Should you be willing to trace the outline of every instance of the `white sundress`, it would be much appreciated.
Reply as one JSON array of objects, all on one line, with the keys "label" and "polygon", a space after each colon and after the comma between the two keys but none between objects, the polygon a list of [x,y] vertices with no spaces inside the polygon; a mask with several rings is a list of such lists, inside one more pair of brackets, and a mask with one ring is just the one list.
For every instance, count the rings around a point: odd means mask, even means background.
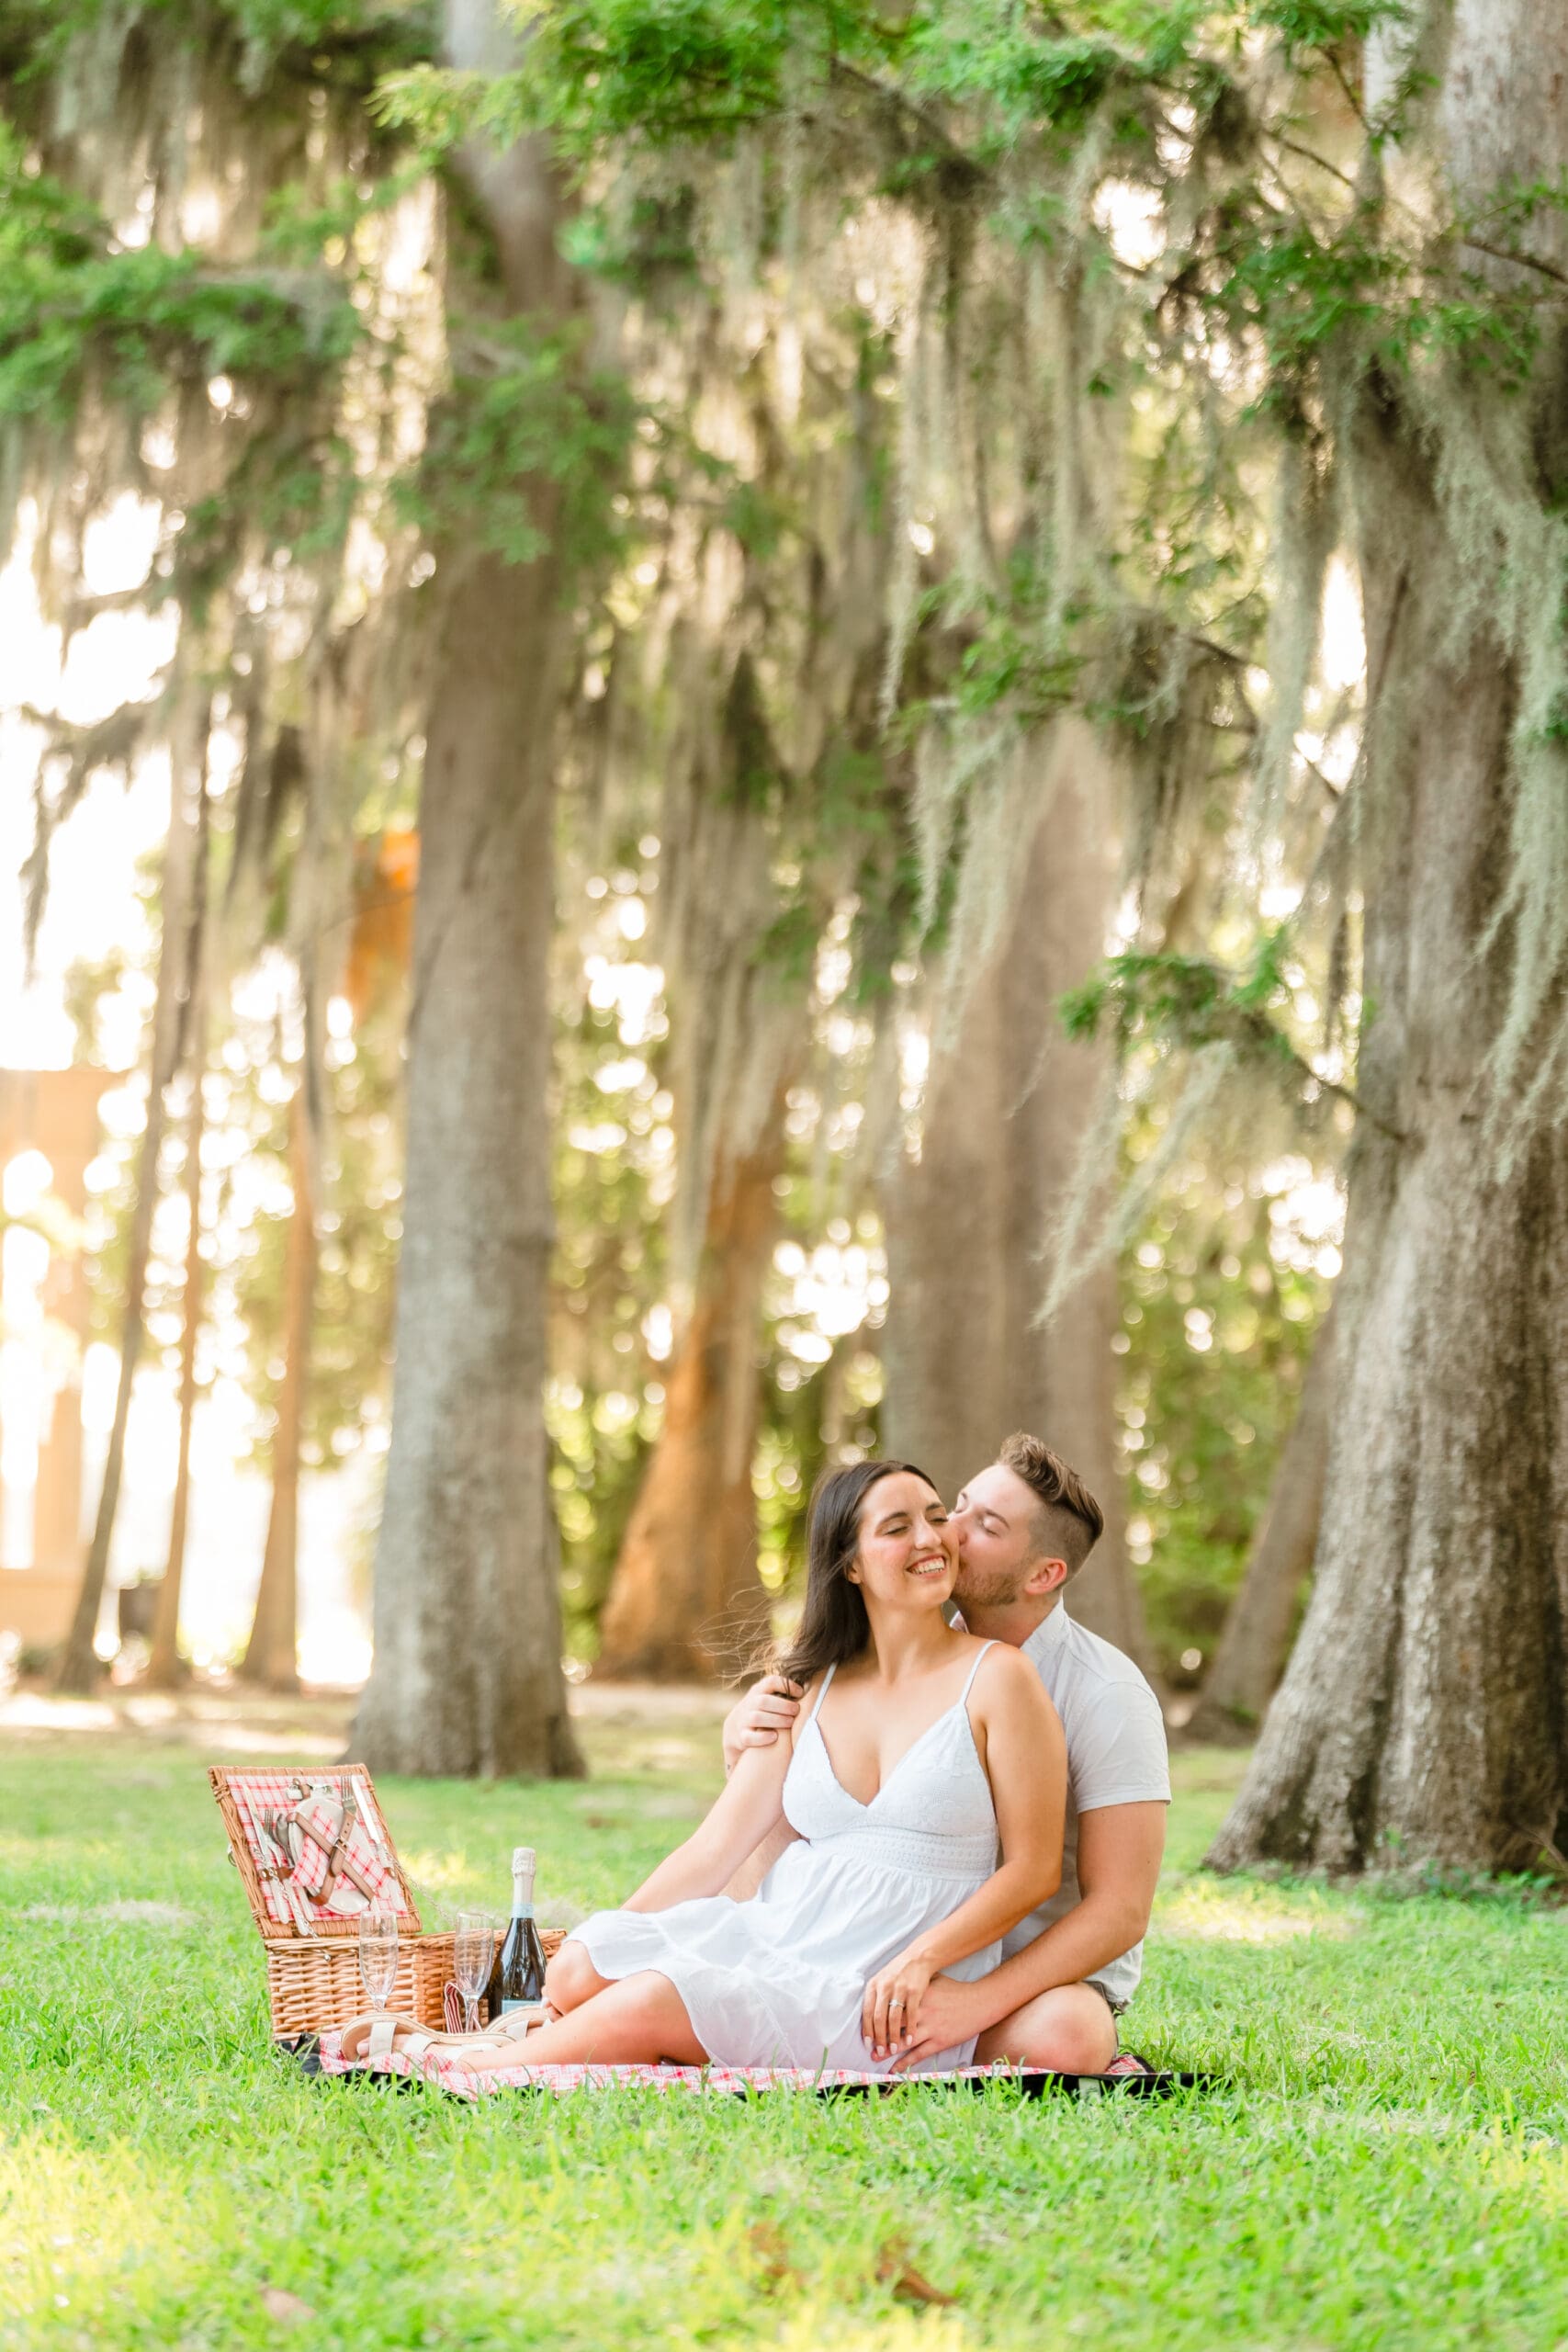
[{"label": "white sundress", "polygon": [[[998,1833],[991,1791],[975,1743],[966,1704],[987,1643],[975,1661],[959,1699],[909,1747],[869,1805],[850,1796],[833,1771],[818,1718],[835,1669],[829,1668],[784,1780],[783,1810],[800,1839],[785,1849],[750,1901],[701,1897],[657,1912],[604,1911],[571,1930],[601,1975],[615,1981],[647,1969],[665,1975],[682,1997],[696,2038],[715,2063],[887,2070],[893,2061],[874,2061],[860,2031],[865,1984],[922,1931],[951,1916],[998,1867]],[[1000,1939],[947,1968],[953,1977],[977,1979],[999,1963]],[[922,2061],[919,2072],[966,2064],[975,2048],[972,2039]]]}]

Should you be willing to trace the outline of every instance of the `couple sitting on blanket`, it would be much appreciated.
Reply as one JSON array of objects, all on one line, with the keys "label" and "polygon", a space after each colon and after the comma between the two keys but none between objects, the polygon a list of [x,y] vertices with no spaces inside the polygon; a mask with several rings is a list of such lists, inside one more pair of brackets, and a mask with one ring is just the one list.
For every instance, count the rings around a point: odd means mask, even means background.
[{"label": "couple sitting on blanket", "polygon": [[[1116,2020],[1134,1985],[1162,1849],[1168,1786],[1162,1718],[1152,1690],[1129,1659],[1066,1617],[1060,1595],[1102,1531],[1101,1510],[1076,1475],[1036,1438],[1014,1436],[947,1511],[926,1476],[909,1464],[874,1460],[826,1474],[812,1499],[807,1595],[798,1632],[779,1668],[739,1703],[725,1725],[728,1784],[700,1826],[618,1910],[595,1914],[575,1929],[548,1965],[549,2019],[521,2042],[497,2032],[443,2053],[478,2075],[525,2065],[658,2062],[924,2072],[1000,2059],[1066,2073],[1103,2073],[1116,2055]],[[446,2040],[400,2025],[371,2039],[368,2020],[344,2030],[344,2057]],[[950,1596],[963,1608],[959,1625],[943,1614]]]}]

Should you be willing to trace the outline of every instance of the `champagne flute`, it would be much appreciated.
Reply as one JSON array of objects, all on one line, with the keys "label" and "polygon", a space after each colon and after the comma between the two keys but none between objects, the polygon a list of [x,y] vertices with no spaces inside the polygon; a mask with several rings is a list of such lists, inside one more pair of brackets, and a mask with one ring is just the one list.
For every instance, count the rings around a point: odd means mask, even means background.
[{"label": "champagne flute", "polygon": [[454,1975],[464,2004],[464,2030],[472,2033],[478,2029],[478,2001],[486,1989],[494,1965],[496,1924],[493,1914],[481,1909],[463,1909],[457,1914],[454,1941]]},{"label": "champagne flute", "polygon": [[397,1913],[373,1905],[360,1915],[358,1936],[358,1961],[362,1979],[373,2009],[379,2015],[386,2011],[395,1982],[398,1960],[399,1930]]}]

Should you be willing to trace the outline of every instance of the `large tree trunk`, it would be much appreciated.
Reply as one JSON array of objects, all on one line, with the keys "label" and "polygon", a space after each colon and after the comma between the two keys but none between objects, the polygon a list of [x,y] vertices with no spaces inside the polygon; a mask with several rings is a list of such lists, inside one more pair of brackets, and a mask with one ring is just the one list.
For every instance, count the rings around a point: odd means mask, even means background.
[{"label": "large tree trunk", "polygon": [[1332,1387],[1333,1309],[1317,1336],[1293,1421],[1280,1451],[1265,1510],[1258,1525],[1244,1579],[1227,1615],[1207,1679],[1185,1731],[1194,1740],[1230,1741],[1251,1736],[1261,1723],[1285,1667],[1298,1604],[1312,1567],[1320,1527],[1328,1452]]},{"label": "large tree trunk", "polygon": [[784,1163],[784,1104],[781,1094],[756,1147],[715,1172],[692,1312],[665,1382],[664,1420],[626,1529],[604,1618],[598,1673],[675,1678],[735,1673],[760,1631],[756,1502],[751,1476],[760,1406],[759,1334],[761,1297],[780,1219],[773,1183]]},{"label": "large tree trunk", "polygon": [[[547,1364],[547,1279],[551,1243],[548,949],[553,925],[554,739],[570,628],[561,556],[554,547],[527,565],[448,543],[438,551],[443,606],[422,790],[408,1088],[409,1135],[391,1445],[376,1568],[373,1670],[355,1724],[355,1744],[377,1770],[460,1776],[562,1774],[581,1769],[567,1714],[542,1401]],[[570,308],[570,277],[556,251],[559,193],[543,146],[529,142],[465,157],[468,190],[492,236],[506,300],[513,314],[559,321]],[[510,41],[490,0],[448,0],[447,49],[453,64],[481,70],[501,62]],[[540,526],[549,532],[557,509],[549,484],[531,484]]]},{"label": "large tree trunk", "polygon": [[202,1032],[202,1010],[199,1002],[193,1019],[196,1042],[192,1063],[191,1102],[187,1124],[186,1182],[188,1226],[182,1318],[178,1453],[166,1566],[159,1591],[146,1678],[151,1688],[173,1689],[182,1677],[177,1641],[181,1593],[188,1521],[191,1443],[197,1398],[196,1361],[202,1310],[203,1268],[201,1255],[201,1153],[204,1127],[205,1040]]},{"label": "large tree trunk", "polygon": [[1024,862],[1017,915],[1000,963],[1001,1058],[1009,1114],[1007,1255],[1001,1363],[1018,1389],[1019,1425],[1040,1433],[1083,1476],[1105,1511],[1105,1533],[1066,1596],[1072,1615],[1153,1670],[1140,1592],[1126,1546],[1122,1476],[1116,1446],[1114,1336],[1121,1325],[1117,1268],[1109,1257],[1086,1270],[1043,1324],[1039,1312],[1052,1234],[1077,1179],[1084,1148],[1111,1079],[1106,1050],[1066,1038],[1055,1009],[1064,993],[1081,983],[1104,956],[1114,913],[1119,875],[1114,779],[1106,752],[1086,723],[1069,719],[1054,730],[1043,813]]},{"label": "large tree trunk", "polygon": [[449,599],[426,745],[409,1066],[409,1140],[398,1302],[392,1440],[374,1589],[375,1661],[355,1740],[375,1769],[460,1776],[559,1773],[575,1766],[560,1662],[559,1604],[551,1563],[542,1393],[546,1371],[546,1283],[550,1251],[547,951],[552,927],[553,726],[561,618],[550,560],[520,568],[486,555],[471,562]]},{"label": "large tree trunk", "polygon": [[[1568,1159],[1561,1132],[1543,1133],[1506,1167],[1486,1130],[1490,1060],[1506,993],[1511,937],[1487,934],[1505,866],[1511,809],[1507,746],[1518,687],[1508,649],[1476,633],[1467,650],[1454,646],[1453,615],[1465,607],[1462,560],[1438,512],[1429,445],[1392,401],[1364,410],[1355,453],[1371,677],[1387,680],[1374,720],[1363,832],[1367,1025],[1359,1081],[1366,1106],[1353,1152],[1328,1476],[1312,1605],[1243,1791],[1210,1857],[1221,1868],[1268,1859],[1342,1871],[1427,1861],[1465,1871],[1531,1867],[1568,1826],[1567,1514],[1564,1510],[1564,1250],[1568,1238]],[[1520,0],[1460,0],[1437,60],[1443,79],[1433,118],[1461,195],[1472,200],[1501,182],[1558,183],[1568,164],[1568,21]],[[1538,409],[1540,460],[1562,481],[1559,327]],[[1528,242],[1556,267],[1568,258],[1561,215],[1545,215]]]},{"label": "large tree trunk", "polygon": [[784,1168],[787,1091],[805,1057],[811,1012],[803,988],[787,986],[761,951],[779,908],[767,782],[780,771],[750,656],[692,628],[677,636],[669,668],[682,718],[667,756],[659,944],[676,1040],[670,1068],[681,1154],[681,1185],[671,1224],[675,1293],[682,1306],[660,1429],[624,1539],[604,1618],[599,1673],[671,1676],[734,1674],[763,1628],[766,1603],[757,1575],[757,1515],[750,1472],[760,1408],[759,1335],[762,1292],[780,1221],[773,1182]]},{"label": "large tree trunk", "polygon": [[273,1479],[267,1531],[250,1637],[240,1668],[242,1676],[277,1691],[298,1689],[298,1532],[299,1459],[311,1340],[317,1252],[307,1115],[302,1099],[303,1076],[289,1110],[290,1170],[294,1199],[287,1239],[284,1275],[284,1372],[278,1396],[272,1453]]},{"label": "large tree trunk", "polygon": [[95,1525],[73,1618],[57,1674],[57,1689],[76,1694],[91,1690],[98,1673],[94,1640],[107,1577],[124,1464],[126,1435],[134,1379],[143,1347],[145,1290],[162,1141],[165,1125],[164,1095],[182,1057],[199,954],[201,909],[197,881],[205,828],[209,703],[187,684],[181,688],[172,733],[170,821],[163,868],[159,966],[151,1030],[146,1120],[139,1149],[135,1200],[130,1234],[118,1383]]},{"label": "large tree trunk", "polygon": [[934,1038],[922,1103],[920,1159],[900,1164],[886,1189],[884,1208],[890,1293],[883,1346],[885,1374],[882,1430],[885,1453],[918,1464],[951,1504],[968,1477],[994,1458],[999,1442],[1020,1421],[1002,1384],[1005,1193],[1001,1175],[1008,1147],[998,1068],[997,991],[985,976],[971,982],[957,1036]]},{"label": "large tree trunk", "polygon": [[1069,1593],[1071,1613],[1148,1668],[1149,1651],[1140,1596],[1129,1559],[1115,1436],[1113,1336],[1120,1321],[1114,1265],[1090,1267],[1042,1325],[1051,1233],[1068,1199],[1108,1077],[1100,1049],[1067,1040],[1057,1021],[1056,1001],[1103,957],[1116,890],[1115,797],[1105,754],[1086,725],[1064,720],[1042,741],[1026,806],[1028,830],[1014,861],[1013,901],[994,956],[968,986],[953,1034],[937,1032],[923,1116],[921,1159],[894,1179],[886,1207],[890,1290],[885,1434],[889,1450],[920,1463],[950,1498],[1014,1428],[1040,1434],[1082,1475],[1106,1512],[1106,1533]]}]

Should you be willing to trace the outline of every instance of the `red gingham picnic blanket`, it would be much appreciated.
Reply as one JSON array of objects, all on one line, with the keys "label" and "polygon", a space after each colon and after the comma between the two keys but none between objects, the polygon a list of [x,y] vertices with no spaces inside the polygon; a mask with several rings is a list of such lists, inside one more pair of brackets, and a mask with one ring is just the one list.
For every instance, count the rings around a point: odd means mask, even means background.
[{"label": "red gingham picnic blanket", "polygon": [[[417,2067],[405,2052],[396,2052],[367,2070],[361,2062],[344,2061],[339,2051],[341,2033],[335,2029],[321,2037],[319,2066],[327,2075],[366,2071],[423,2078],[457,2097],[472,2099],[502,2090],[538,2088],[558,2098],[580,2092],[634,2086],[668,2092],[739,2095],[771,2090],[813,2091],[848,2086],[897,2087],[904,2084],[1015,2079],[1021,2070],[1007,2062],[909,2075],[889,2075],[886,2070],[814,2069],[761,2066],[620,2064],[519,2065],[476,2075],[456,2063],[457,2051],[437,2045]],[[1118,2060],[1112,2072],[1135,2070]]]},{"label": "red gingham picnic blanket", "polygon": [[288,1858],[264,1826],[263,1815],[291,1811],[316,1781],[332,1783],[355,1798],[358,1815],[345,1845],[347,1858],[372,1890],[372,1900],[406,1914],[409,1900],[390,1858],[385,1828],[367,1776],[250,1770],[230,1774],[228,1786],[254,1859],[262,1875],[263,1892],[269,1917],[279,1924],[292,1924],[309,1934],[321,1924],[356,1918],[367,1900],[349,1880],[343,1880],[343,1900],[319,1904],[309,1899],[326,1883],[329,1853],[310,1839],[303,1839],[298,1864],[290,1870]]}]

